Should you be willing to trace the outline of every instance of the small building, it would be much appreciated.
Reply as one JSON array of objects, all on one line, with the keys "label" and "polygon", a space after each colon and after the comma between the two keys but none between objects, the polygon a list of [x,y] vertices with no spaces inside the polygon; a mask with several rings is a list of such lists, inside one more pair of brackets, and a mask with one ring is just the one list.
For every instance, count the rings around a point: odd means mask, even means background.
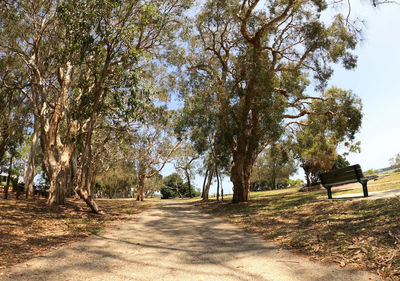
[{"label": "small building", "polygon": [[7,181],[8,173],[6,173],[2,172],[1,174],[0,172],[0,183],[5,182]]},{"label": "small building", "polygon": [[[5,172],[1,172],[3,173],[0,173],[0,186],[3,182],[4,185],[6,183],[8,175],[9,174]],[[14,175],[11,175],[12,178],[16,178],[18,176]]]}]

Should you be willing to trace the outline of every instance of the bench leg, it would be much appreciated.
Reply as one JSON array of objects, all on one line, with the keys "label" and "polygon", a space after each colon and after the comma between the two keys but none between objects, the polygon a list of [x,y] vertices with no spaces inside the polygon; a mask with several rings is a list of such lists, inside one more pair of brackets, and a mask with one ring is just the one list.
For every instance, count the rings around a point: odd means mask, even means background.
[{"label": "bench leg", "polygon": [[364,183],[362,184],[363,188],[364,197],[368,197],[368,194],[367,183]]},{"label": "bench leg", "polygon": [[332,199],[332,195],[331,188],[327,188],[328,195],[328,199]]}]

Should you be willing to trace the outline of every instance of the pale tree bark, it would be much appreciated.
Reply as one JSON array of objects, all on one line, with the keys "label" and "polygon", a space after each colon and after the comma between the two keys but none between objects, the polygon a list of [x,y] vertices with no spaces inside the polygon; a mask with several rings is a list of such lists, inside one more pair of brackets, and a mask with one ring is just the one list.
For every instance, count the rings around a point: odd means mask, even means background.
[{"label": "pale tree bark", "polygon": [[207,167],[206,174],[205,172],[202,188],[201,196],[203,199],[205,189],[206,183],[208,176],[209,171],[209,167]]},{"label": "pale tree bark", "polygon": [[139,201],[143,201],[144,198],[143,193],[144,195],[145,182],[146,176],[143,174],[139,176],[139,183],[138,188],[137,199],[135,200]]},{"label": "pale tree bark", "polygon": [[61,125],[64,119],[66,113],[68,94],[72,76],[73,68],[72,64],[67,63],[65,69],[60,68],[58,72],[58,78],[60,86],[59,95],[52,113],[47,112],[46,104],[42,107],[41,122],[41,143],[44,156],[44,163],[50,183],[49,197],[47,201],[49,205],[58,204],[65,204],[65,197],[68,183],[70,182],[70,161],[76,145],[75,140],[77,133],[77,121],[72,121],[68,126],[68,131],[66,136],[62,142],[61,137]]},{"label": "pale tree bark", "polygon": [[39,139],[40,123],[38,117],[34,116],[34,130],[33,132],[31,144],[29,158],[28,162],[24,179],[25,196],[27,198],[34,195],[34,191],[33,186],[34,178],[36,174],[35,171],[35,160],[37,152],[38,145],[39,143]]},{"label": "pale tree bark", "polygon": [[[140,156],[138,172],[139,182],[138,188],[137,201],[143,201],[144,197],[145,184],[145,180],[153,177],[157,175],[164,167],[169,160],[173,152],[180,146],[181,142],[179,140],[168,152],[164,157],[165,158],[160,160],[161,156],[159,152],[155,157],[151,158],[151,153],[153,149],[153,145],[148,149],[147,154]],[[151,173],[147,173],[148,168],[150,168],[154,163],[160,164],[159,169],[154,169]]]},{"label": "pale tree bark", "polygon": [[210,166],[208,176],[207,182],[205,186],[204,191],[202,198],[204,200],[208,200],[209,198],[209,191],[211,186],[213,175],[214,177],[214,169],[212,164],[210,164]]},{"label": "pale tree bark", "polygon": [[188,185],[189,191],[189,197],[191,198],[193,197],[192,192],[192,190],[190,178],[190,174],[188,170],[189,169],[185,169],[185,173]]},{"label": "pale tree bark", "polygon": [[221,200],[224,201],[224,194],[222,181],[222,177],[220,177],[220,181],[221,191]]},{"label": "pale tree bark", "polygon": [[220,193],[219,195],[220,189],[220,181],[219,174],[217,169],[216,167],[216,172],[217,188],[217,201],[219,201],[219,197]]},{"label": "pale tree bark", "polygon": [[86,139],[84,145],[84,150],[82,154],[80,167],[81,171],[77,186],[74,191],[78,194],[81,199],[85,201],[92,211],[96,213],[101,213],[101,212],[97,204],[94,200],[92,196],[92,188],[95,182],[95,164],[93,160],[92,147],[92,137],[94,129],[94,125],[97,119],[97,106],[100,96],[100,92],[96,96],[94,110],[91,117],[88,130],[86,134]]},{"label": "pale tree bark", "polygon": [[13,156],[12,154],[10,160],[9,165],[8,174],[5,187],[4,188],[4,199],[8,199],[8,195],[10,182],[11,178],[12,170]]}]

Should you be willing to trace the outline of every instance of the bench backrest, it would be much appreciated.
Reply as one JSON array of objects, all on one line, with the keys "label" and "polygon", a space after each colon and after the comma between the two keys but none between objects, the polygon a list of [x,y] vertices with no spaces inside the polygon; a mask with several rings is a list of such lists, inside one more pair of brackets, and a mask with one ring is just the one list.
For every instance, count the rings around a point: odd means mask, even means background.
[{"label": "bench backrest", "polygon": [[320,174],[321,184],[326,185],[333,184],[339,182],[350,182],[355,180],[359,181],[362,178],[364,178],[360,165],[356,164],[358,165],[349,166],[344,168],[338,169],[333,170],[325,173]]}]

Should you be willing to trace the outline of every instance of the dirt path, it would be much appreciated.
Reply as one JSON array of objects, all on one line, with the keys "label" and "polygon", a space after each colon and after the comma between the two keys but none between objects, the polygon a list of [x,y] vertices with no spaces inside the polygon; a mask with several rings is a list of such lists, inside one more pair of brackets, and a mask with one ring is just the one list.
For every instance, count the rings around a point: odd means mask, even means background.
[{"label": "dirt path", "polygon": [[359,272],[343,269],[335,265],[312,262],[305,258],[297,256],[238,228],[222,220],[200,212],[188,203],[176,201],[166,201],[155,208],[141,214],[136,221],[129,222],[67,247],[11,268],[1,273],[0,280],[105,280],[109,281],[120,280],[174,280],[202,280],[206,281],[219,280],[308,280],[380,280],[377,276],[364,272]]}]

